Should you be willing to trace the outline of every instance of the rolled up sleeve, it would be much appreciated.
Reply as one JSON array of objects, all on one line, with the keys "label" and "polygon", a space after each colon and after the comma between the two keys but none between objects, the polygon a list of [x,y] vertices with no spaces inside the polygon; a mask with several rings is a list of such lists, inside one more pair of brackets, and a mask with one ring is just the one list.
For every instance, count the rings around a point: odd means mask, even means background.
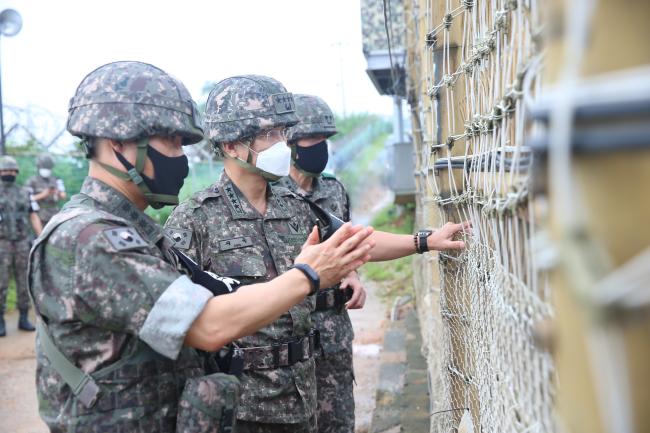
[{"label": "rolled up sleeve", "polygon": [[182,347],[187,332],[208,301],[213,296],[211,292],[203,287],[192,282],[188,277],[183,275],[174,281],[157,300],[150,311],[138,336],[157,352],[171,359],[176,359]]}]

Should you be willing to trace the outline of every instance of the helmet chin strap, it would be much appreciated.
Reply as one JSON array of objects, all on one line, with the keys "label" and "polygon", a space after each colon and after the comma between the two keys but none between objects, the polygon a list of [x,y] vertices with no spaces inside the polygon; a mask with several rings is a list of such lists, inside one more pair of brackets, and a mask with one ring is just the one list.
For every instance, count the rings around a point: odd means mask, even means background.
[{"label": "helmet chin strap", "polygon": [[253,152],[249,145],[246,145],[242,143],[237,143],[242,145],[248,149],[248,155],[245,161],[238,157],[234,157],[229,155],[225,152],[224,153],[225,158],[232,160],[238,165],[246,170],[251,173],[260,175],[265,179],[272,182],[280,179],[281,177],[260,169],[252,164],[252,154]]},{"label": "helmet chin strap", "polygon": [[149,138],[144,138],[136,141],[137,151],[135,165],[130,164],[122,154],[114,151],[117,158],[127,171],[126,173],[119,170],[107,164],[97,161],[96,162],[112,175],[120,179],[127,181],[131,181],[137,186],[144,196],[149,205],[154,208],[158,209],[166,205],[177,205],[179,201],[177,196],[162,194],[153,194],[144,181],[143,176],[144,165],[147,158],[147,150],[149,143]]}]

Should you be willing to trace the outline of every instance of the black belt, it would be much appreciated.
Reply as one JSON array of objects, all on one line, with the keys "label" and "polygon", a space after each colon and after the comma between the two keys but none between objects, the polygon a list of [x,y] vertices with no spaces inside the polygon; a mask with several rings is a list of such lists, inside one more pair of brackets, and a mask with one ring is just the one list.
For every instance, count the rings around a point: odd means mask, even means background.
[{"label": "black belt", "polygon": [[306,361],[314,357],[316,351],[320,349],[320,332],[313,327],[307,335],[283,342],[278,342],[268,346],[244,348],[233,347],[230,351],[229,355],[230,359],[228,373],[237,375],[244,370],[253,370],[274,369],[291,366],[297,363]]},{"label": "black belt", "polygon": [[350,288],[340,289],[337,287],[319,291],[316,298],[316,306],[315,311],[323,311],[335,308],[342,308],[351,298],[353,294],[353,290]]}]

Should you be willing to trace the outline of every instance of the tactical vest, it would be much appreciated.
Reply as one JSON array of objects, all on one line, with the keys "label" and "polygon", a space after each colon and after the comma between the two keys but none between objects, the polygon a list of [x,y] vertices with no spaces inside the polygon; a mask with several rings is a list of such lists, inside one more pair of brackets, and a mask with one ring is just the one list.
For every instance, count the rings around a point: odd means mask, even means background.
[{"label": "tactical vest", "polygon": [[[67,432],[83,433],[116,432],[142,433],[157,432],[165,433],[182,432],[234,432],[226,421],[232,417],[239,395],[239,388],[234,385],[231,376],[224,380],[217,375],[205,376],[204,361],[193,348],[184,348],[176,361],[163,357],[136,337],[132,337],[120,360],[88,375],[70,362],[55,345],[50,336],[46,318],[41,315],[35,302],[36,312],[39,318],[38,325],[40,348],[47,358],[51,367],[59,374],[72,391],[65,405],[66,413],[61,417]],[[206,408],[209,412],[202,423],[187,424],[186,416],[183,424],[176,425],[180,400],[183,413],[188,413],[188,403],[204,400],[203,395],[194,395],[193,389],[212,389],[229,392],[225,405]],[[74,208],[56,215],[37,240],[34,251],[48,238],[54,229],[66,221],[83,214],[98,211]],[[30,296],[35,299],[32,292],[31,269],[37,265],[30,256],[29,286]],[[205,413],[200,407],[192,413]],[[184,391],[187,382],[189,389]],[[107,214],[107,221],[112,217]],[[209,418],[216,415],[217,419]]]},{"label": "tactical vest", "polygon": [[26,189],[16,185],[4,186],[0,184],[0,239],[6,240],[17,241],[27,239],[29,232],[29,226],[30,200]]}]

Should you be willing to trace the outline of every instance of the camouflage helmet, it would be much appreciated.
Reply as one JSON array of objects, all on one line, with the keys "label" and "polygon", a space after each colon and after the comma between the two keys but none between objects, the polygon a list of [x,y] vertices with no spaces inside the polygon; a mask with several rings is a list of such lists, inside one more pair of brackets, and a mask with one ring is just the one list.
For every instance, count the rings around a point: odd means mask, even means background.
[{"label": "camouflage helmet", "polygon": [[269,77],[257,75],[245,75],[230,77],[217,83],[208,96],[204,118],[205,124],[205,135],[213,144],[219,154],[218,144],[252,137],[264,130],[279,127],[290,127],[298,122],[295,112],[295,106],[293,97],[279,81]]},{"label": "camouflage helmet", "polygon": [[12,157],[7,155],[0,157],[0,170],[14,170],[19,171],[19,167],[16,160]]},{"label": "camouflage helmet", "polygon": [[321,135],[328,138],[337,133],[334,116],[330,108],[325,101],[316,96],[300,94],[294,95],[296,109],[296,114],[300,122],[288,129],[287,136],[288,143],[293,143],[302,138],[312,136]]},{"label": "camouflage helmet", "polygon": [[183,144],[194,144],[204,139],[196,106],[187,89],[181,82],[160,69],[149,64],[132,61],[121,61],[104,65],[91,72],[82,80],[69,104],[67,128],[70,133],[81,138],[106,138],[122,141],[136,140],[154,135],[168,136],[179,135],[183,137]]},{"label": "camouflage helmet", "polygon": [[37,168],[53,169],[54,167],[54,161],[50,154],[44,154],[40,156],[39,156],[37,160]]}]

